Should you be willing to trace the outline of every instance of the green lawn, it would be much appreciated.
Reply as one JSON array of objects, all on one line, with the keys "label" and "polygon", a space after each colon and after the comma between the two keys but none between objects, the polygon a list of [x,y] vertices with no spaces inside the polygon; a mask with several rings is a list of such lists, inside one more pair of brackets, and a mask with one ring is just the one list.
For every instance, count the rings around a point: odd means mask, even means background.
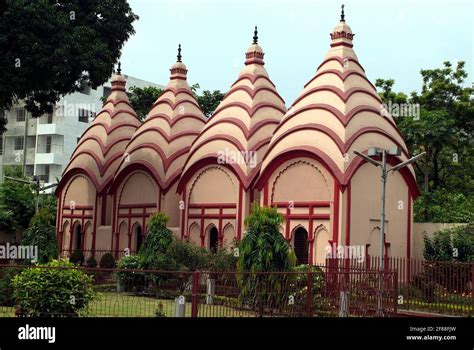
[{"label": "green lawn", "polygon": [[[160,307],[167,317],[175,317],[175,304],[174,300],[158,299],[148,297],[136,296],[124,293],[106,292],[102,292],[97,300],[90,305],[87,312],[84,316],[89,317],[155,317],[155,313]],[[220,305],[212,305],[200,304],[199,307],[198,315],[202,317],[255,317],[254,313],[247,311]],[[8,307],[0,307],[0,317],[14,317],[14,308]],[[186,302],[185,315],[191,317],[191,302]]]}]

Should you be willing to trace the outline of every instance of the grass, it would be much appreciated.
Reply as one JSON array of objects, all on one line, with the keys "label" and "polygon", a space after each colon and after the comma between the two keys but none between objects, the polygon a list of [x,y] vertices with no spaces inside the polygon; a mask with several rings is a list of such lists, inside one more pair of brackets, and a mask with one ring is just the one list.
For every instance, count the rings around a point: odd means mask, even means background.
[{"label": "grass", "polygon": [[[105,292],[101,292],[98,300],[92,302],[84,316],[87,317],[155,317],[157,310],[161,309],[166,317],[175,317],[175,304],[174,300],[162,299],[131,295],[125,293]],[[198,315],[202,317],[255,317],[255,313],[249,311],[221,305],[207,305],[201,302],[199,305]],[[0,307],[0,317],[14,317],[15,313],[13,307]],[[191,317],[191,302],[186,302],[185,311],[185,317]]]}]

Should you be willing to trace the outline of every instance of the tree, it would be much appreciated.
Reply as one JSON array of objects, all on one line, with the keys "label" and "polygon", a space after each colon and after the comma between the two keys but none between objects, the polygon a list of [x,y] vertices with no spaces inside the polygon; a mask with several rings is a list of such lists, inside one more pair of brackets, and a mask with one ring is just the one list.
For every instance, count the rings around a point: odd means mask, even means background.
[{"label": "tree", "polygon": [[415,154],[426,152],[424,157],[414,164],[418,183],[422,189],[422,196],[415,203],[415,212],[420,213],[423,221],[436,221],[440,218],[432,215],[431,206],[442,202],[432,202],[442,194],[462,193],[467,195],[467,202],[471,201],[469,197],[474,194],[474,156],[472,151],[474,144],[472,135],[474,119],[474,89],[465,86],[465,81],[467,74],[464,68],[465,62],[458,62],[454,69],[449,61],[444,63],[442,68],[421,71],[423,83],[421,93],[413,92],[408,96],[402,93],[395,93],[392,89],[394,81],[390,80],[377,79],[376,85],[380,90],[379,95],[385,103],[407,103],[419,105],[420,116],[407,116],[394,118],[404,138],[410,153]]},{"label": "tree", "polygon": [[247,226],[247,232],[241,241],[238,247],[239,251],[238,270],[242,272],[262,272],[285,271],[291,271],[294,267],[296,262],[296,258],[289,244],[280,232],[280,227],[284,221],[283,216],[277,212],[277,209],[272,207],[260,207],[257,203],[253,203],[251,209],[250,213],[245,222]]},{"label": "tree", "polygon": [[211,116],[224,97],[226,95],[219,90],[215,90],[212,92],[209,90],[204,90],[202,95],[198,95],[196,91],[200,88],[200,84],[193,84],[191,88],[200,106],[202,111],[207,118]]},{"label": "tree", "polygon": [[[11,181],[6,179],[4,183],[0,184],[0,219],[0,230],[12,233],[17,229],[21,230],[27,228],[35,211],[35,202],[34,195],[29,185],[27,184]],[[12,167],[5,167],[5,175],[8,176],[18,178],[23,178],[21,167],[14,166]]]},{"label": "tree", "polygon": [[55,215],[46,208],[43,208],[33,217],[29,228],[25,230],[21,241],[21,245],[28,246],[34,246],[38,247],[38,253],[37,262],[42,263],[47,263],[53,259],[57,258],[59,254],[58,242],[57,242],[55,226]]},{"label": "tree", "polygon": [[132,106],[140,120],[144,120],[151,109],[155,101],[160,97],[164,90],[160,89],[156,87],[152,86],[141,88],[133,86],[128,94]]},{"label": "tree", "polygon": [[157,259],[161,259],[160,256],[164,254],[171,243],[172,243],[173,237],[172,231],[167,228],[166,225],[169,219],[165,214],[158,212],[159,213],[152,214],[148,226],[148,231],[145,239],[138,253],[143,257],[143,263],[146,268],[152,268],[157,263]]},{"label": "tree", "polygon": [[0,2],[0,67],[2,67],[2,78],[0,82],[0,112],[8,109],[18,100],[24,100],[28,111],[35,117],[51,111],[53,106],[62,95],[75,92],[88,85],[94,88],[106,82],[111,75],[125,41],[134,33],[132,23],[139,18],[132,12],[127,0],[99,0],[87,1],[65,0],[52,1],[44,0],[32,1],[10,0]]}]

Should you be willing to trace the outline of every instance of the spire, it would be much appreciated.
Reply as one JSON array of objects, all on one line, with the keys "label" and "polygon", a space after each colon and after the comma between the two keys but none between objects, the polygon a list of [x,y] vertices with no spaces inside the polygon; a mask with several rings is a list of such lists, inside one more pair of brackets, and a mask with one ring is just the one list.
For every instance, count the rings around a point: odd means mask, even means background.
[{"label": "spire", "polygon": [[181,44],[179,44],[178,49],[177,62],[182,62],[181,49]]},{"label": "spire", "polygon": [[121,75],[121,61],[118,62],[117,75]]},{"label": "spire", "polygon": [[345,22],[344,6],[344,4],[342,4],[341,7],[341,15],[340,20],[341,22]]},{"label": "spire", "polygon": [[256,44],[254,45],[258,44],[258,30],[256,25],[255,27],[253,39],[253,44]]}]

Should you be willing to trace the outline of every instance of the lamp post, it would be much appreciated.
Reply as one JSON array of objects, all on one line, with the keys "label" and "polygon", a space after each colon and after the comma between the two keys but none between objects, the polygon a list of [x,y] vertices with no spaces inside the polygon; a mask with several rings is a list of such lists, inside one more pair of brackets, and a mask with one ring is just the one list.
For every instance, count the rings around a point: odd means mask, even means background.
[{"label": "lamp post", "polygon": [[40,179],[39,176],[33,175],[30,180],[28,180],[6,176],[5,175],[5,179],[30,185],[34,185],[35,195],[35,213],[38,213],[39,207],[39,193],[51,188],[55,187],[59,184],[58,183],[49,185],[44,187],[41,187]]},{"label": "lamp post", "polygon": [[[354,153],[373,165],[381,168],[381,212],[380,235],[380,251],[379,269],[383,271],[384,265],[384,241],[385,219],[385,205],[386,189],[387,175],[391,172],[395,172],[409,165],[425,154],[424,152],[401,163],[387,170],[387,155],[398,156],[402,155],[399,147],[393,147],[388,150],[374,147],[368,149],[368,155],[355,150]],[[383,161],[380,162],[373,159],[374,156],[380,156]]]},{"label": "lamp post", "polygon": [[[387,170],[387,155],[398,156],[402,155],[399,147],[393,147],[388,150],[373,147],[368,150],[367,155],[357,151],[354,151],[355,154],[361,157],[371,164],[381,168],[381,212],[380,235],[380,248],[379,269],[380,277],[379,275],[378,300],[377,314],[379,317],[383,316],[383,290],[382,275],[384,268],[384,248],[385,212],[385,200],[387,176],[389,172],[395,172],[414,162],[419,158],[424,155],[424,152],[401,163]],[[372,158],[374,156],[379,156],[383,159],[380,163]]]}]

